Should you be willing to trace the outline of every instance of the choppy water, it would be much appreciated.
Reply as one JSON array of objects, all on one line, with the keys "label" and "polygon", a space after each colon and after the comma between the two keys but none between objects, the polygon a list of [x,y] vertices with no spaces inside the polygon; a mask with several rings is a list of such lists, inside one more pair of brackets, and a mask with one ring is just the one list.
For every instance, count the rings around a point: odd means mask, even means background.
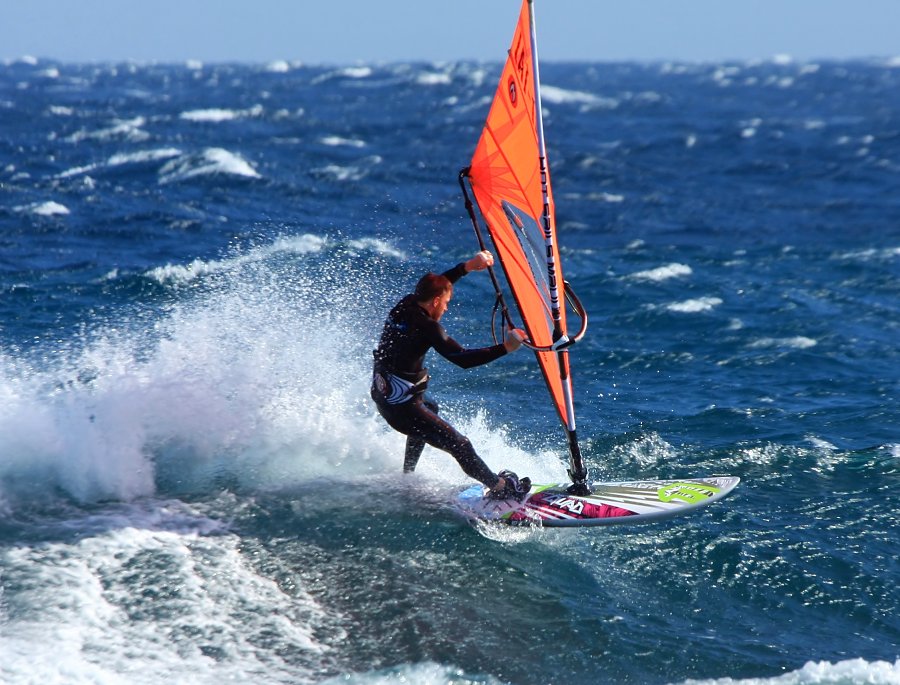
[{"label": "choppy water", "polygon": [[[367,398],[370,353],[386,309],[426,270],[447,268],[477,249],[458,194],[456,172],[469,161],[500,64],[398,64],[333,68],[296,65],[73,65],[26,59],[0,65],[0,681],[12,683],[625,683],[674,684],[900,683],[900,564],[897,560],[900,477],[900,199],[900,71],[895,63],[544,64],[546,126],[566,273],[592,316],[587,338],[572,351],[579,429],[587,462],[597,478],[674,477],[728,472],[743,479],[733,496],[688,519],[640,528],[502,533],[469,527],[443,504],[466,478],[445,455],[427,450],[417,475],[401,479],[402,439],[386,430]],[[565,478],[563,439],[530,356],[524,352],[467,372],[432,358],[435,396],[489,463],[543,480]],[[445,324],[466,345],[489,343],[489,279],[478,273],[461,281]]]}]

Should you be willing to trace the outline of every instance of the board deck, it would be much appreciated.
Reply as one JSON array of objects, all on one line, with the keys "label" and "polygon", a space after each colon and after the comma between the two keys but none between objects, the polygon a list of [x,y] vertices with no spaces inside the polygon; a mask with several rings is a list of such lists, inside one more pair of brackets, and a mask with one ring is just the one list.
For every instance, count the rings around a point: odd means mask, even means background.
[{"label": "board deck", "polygon": [[568,483],[533,485],[528,495],[523,501],[490,499],[484,496],[486,491],[482,485],[472,485],[458,494],[453,505],[468,518],[519,526],[572,527],[647,523],[682,515],[723,498],[736,487],[740,480],[732,475],[674,480],[642,480],[592,483],[590,495],[581,496],[567,493]]}]

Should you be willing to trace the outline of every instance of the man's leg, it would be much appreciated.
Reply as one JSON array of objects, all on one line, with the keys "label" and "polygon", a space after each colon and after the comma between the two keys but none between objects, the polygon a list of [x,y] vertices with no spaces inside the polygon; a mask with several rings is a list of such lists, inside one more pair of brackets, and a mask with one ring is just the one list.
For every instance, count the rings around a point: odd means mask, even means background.
[{"label": "man's leg", "polygon": [[404,461],[404,471],[409,472],[415,468],[425,443],[450,453],[457,461],[466,474],[490,488],[496,486],[499,481],[498,476],[492,472],[476,453],[469,440],[436,415],[437,406],[432,400],[415,400],[397,405],[389,405],[380,401],[373,391],[373,397],[379,412],[392,428],[408,436]]},{"label": "man's leg", "polygon": [[[410,408],[410,426],[409,437],[416,436],[425,443],[449,453],[453,456],[466,474],[490,488],[496,485],[499,478],[483,461],[475,451],[470,441],[437,415],[430,407],[438,408],[433,402],[416,402]],[[410,443],[408,439],[407,451]]]},{"label": "man's leg", "polygon": [[[414,471],[425,446],[426,442],[421,436],[413,434],[408,434],[407,439],[403,469],[404,473],[410,473]],[[426,407],[436,415],[439,413],[439,406],[431,398],[426,396],[423,401]]]},{"label": "man's leg", "polygon": [[426,443],[425,440],[417,436],[409,435],[407,437],[403,469],[403,473],[410,473],[414,471]]}]

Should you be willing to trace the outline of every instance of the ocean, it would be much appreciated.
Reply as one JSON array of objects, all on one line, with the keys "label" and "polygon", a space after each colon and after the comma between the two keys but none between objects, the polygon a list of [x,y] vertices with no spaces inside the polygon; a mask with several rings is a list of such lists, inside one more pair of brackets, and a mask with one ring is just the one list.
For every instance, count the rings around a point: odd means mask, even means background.
[{"label": "ocean", "polygon": [[[449,456],[428,448],[415,475],[402,475],[403,438],[386,428],[369,399],[371,354],[387,310],[425,271],[447,269],[478,250],[456,181],[474,149],[502,65],[494,63],[295,64],[73,64],[24,57],[0,66],[0,683],[170,683],[798,685],[899,684],[900,645],[900,61],[671,63],[543,63],[545,125],[565,274],[590,314],[587,335],[571,352],[579,438],[594,480],[737,475],[742,483],[728,498],[680,519],[645,526],[571,530],[503,529],[468,524],[447,503],[469,481]],[[522,350],[486,366],[463,371],[430,353],[431,393],[489,465],[541,481],[566,480],[566,441],[531,353]],[[490,344],[491,281],[478,272],[461,280],[443,324],[466,347]]]}]

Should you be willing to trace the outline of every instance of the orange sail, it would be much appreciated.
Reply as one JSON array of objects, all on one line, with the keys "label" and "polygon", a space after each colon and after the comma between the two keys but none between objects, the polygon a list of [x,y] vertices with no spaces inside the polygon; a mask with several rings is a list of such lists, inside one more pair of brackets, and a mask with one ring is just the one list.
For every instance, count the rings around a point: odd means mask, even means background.
[{"label": "orange sail", "polygon": [[[551,347],[557,327],[552,317],[551,286],[547,272],[547,250],[551,250],[556,282],[562,282],[556,240],[546,241],[544,222],[555,236],[552,194],[550,190],[550,173],[542,159],[538,143],[537,102],[535,96],[535,66],[532,54],[529,3],[524,0],[510,50],[492,105],[470,166],[469,176],[473,191],[531,341],[537,347]],[[566,423],[565,402],[558,357],[555,352],[536,352],[560,418]],[[559,306],[557,294],[556,307],[559,311],[559,330],[565,330],[565,313]],[[546,184],[547,212],[545,217],[545,194],[542,189],[542,182]]]},{"label": "orange sail", "polygon": [[[565,308],[560,306],[562,282],[549,171],[546,163],[540,115],[538,70],[530,1],[524,0],[512,43],[489,114],[468,172],[471,186],[533,347],[547,349],[566,335]],[[568,352],[563,351],[535,351],[561,421],[574,431],[574,413],[571,407],[571,381],[568,370]]]}]

